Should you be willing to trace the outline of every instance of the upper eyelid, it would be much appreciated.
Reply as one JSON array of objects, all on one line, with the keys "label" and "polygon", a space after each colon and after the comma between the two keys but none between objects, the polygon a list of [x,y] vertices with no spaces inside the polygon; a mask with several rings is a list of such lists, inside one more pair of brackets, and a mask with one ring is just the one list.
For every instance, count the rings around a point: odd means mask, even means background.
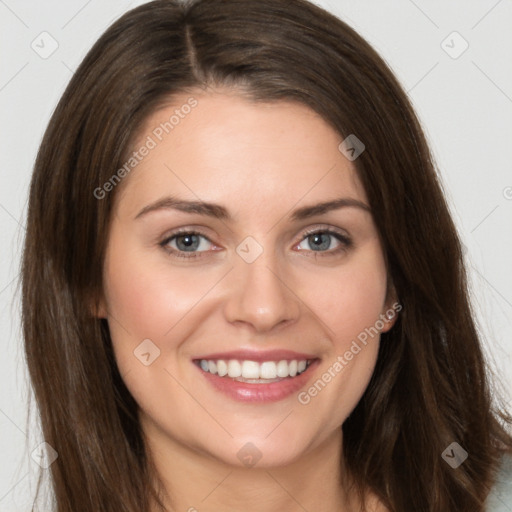
[{"label": "upper eyelid", "polygon": [[[340,228],[335,227],[327,224],[317,224],[316,226],[309,228],[304,228],[300,230],[300,236],[304,236],[319,231],[328,231],[336,233],[341,232],[345,232],[347,237],[350,237],[346,229]],[[202,228],[190,226],[191,227],[183,227],[172,230],[166,235],[164,235],[164,239],[168,239],[181,234],[198,234],[206,238],[210,239],[209,235],[205,233],[205,232]]]},{"label": "upper eyelid", "polygon": [[[346,239],[346,241],[352,241],[352,236],[342,229],[327,225],[317,225],[317,226],[301,230],[298,240],[293,243],[301,242],[310,236],[316,233],[328,233],[334,235],[338,235],[342,238]],[[181,235],[193,234],[201,236],[210,242],[211,244],[216,245],[209,236],[204,233],[201,229],[189,227],[191,228],[184,227],[177,230],[164,237],[160,244],[163,246],[167,244],[172,240]],[[206,251],[198,251],[201,252],[208,252]]]},{"label": "upper eyelid", "polygon": [[347,238],[351,238],[347,231],[347,230],[327,225],[319,225],[312,228],[308,228],[301,231],[301,236],[308,236],[317,232],[326,232],[336,234],[338,234]]}]

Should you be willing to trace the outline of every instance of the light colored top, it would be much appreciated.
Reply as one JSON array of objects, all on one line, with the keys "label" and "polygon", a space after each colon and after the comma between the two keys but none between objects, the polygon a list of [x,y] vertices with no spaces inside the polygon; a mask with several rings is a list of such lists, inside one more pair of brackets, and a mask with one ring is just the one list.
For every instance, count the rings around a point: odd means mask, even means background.
[{"label": "light colored top", "polygon": [[486,508],[487,512],[512,512],[512,457],[506,456],[503,461],[497,480],[496,484],[487,501]]}]

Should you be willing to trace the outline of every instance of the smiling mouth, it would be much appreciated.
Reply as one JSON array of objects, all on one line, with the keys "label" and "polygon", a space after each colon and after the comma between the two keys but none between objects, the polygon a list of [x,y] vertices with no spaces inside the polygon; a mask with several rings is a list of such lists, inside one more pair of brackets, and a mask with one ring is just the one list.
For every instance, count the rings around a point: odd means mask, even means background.
[{"label": "smiling mouth", "polygon": [[241,382],[253,384],[266,384],[280,381],[284,379],[292,379],[304,373],[310,366],[313,360],[300,359],[288,360],[258,362],[250,360],[238,360],[234,359],[226,360],[221,359],[211,360],[202,359],[194,361],[204,372],[209,373],[218,377],[226,377]]}]

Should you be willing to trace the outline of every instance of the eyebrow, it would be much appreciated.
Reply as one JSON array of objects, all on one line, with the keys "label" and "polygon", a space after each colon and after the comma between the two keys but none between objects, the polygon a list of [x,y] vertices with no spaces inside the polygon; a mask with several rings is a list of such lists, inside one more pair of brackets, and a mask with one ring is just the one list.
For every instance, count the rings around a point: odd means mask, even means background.
[{"label": "eyebrow", "polygon": [[[230,220],[231,216],[226,208],[217,204],[200,201],[188,201],[182,200],[172,197],[166,197],[144,207],[135,217],[136,220],[151,212],[168,209],[172,209],[186,213],[193,213],[210,217],[222,220]],[[353,198],[340,198],[337,199],[299,208],[294,211],[291,216],[292,221],[303,220],[314,216],[323,214],[345,207],[353,207],[358,208],[371,213],[370,207],[361,201]]]}]

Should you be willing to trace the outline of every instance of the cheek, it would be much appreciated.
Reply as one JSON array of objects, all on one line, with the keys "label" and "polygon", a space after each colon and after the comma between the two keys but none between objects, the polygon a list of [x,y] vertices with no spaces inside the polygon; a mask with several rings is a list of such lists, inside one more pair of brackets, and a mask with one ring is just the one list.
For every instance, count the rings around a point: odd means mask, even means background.
[{"label": "cheek", "polygon": [[[194,405],[178,383],[170,376],[176,374],[180,382],[184,380],[175,364],[181,349],[181,343],[197,324],[196,311],[203,311],[207,301],[201,301],[218,279],[197,268],[193,271],[169,265],[163,253],[149,256],[147,250],[134,249],[127,235],[112,233],[111,238],[111,251],[107,254],[104,273],[105,295],[109,317],[109,326],[116,362],[125,384],[136,401],[152,417],[164,417],[174,414],[169,405],[178,403],[182,411],[194,414]],[[144,354],[149,354],[145,361]]]},{"label": "cheek", "polygon": [[[105,292],[109,313],[113,318],[111,328],[114,345],[116,339],[124,339],[128,336],[139,343],[145,338],[161,339],[193,309],[201,297],[205,295],[215,282],[212,276],[204,273],[198,266],[191,280],[187,277],[190,272],[178,267],[171,268],[165,258],[165,253],[156,252],[150,257],[131,248],[128,241],[117,240],[113,237],[112,244],[113,250],[108,256],[105,263]],[[114,336],[115,331],[120,336]]]},{"label": "cheek", "polygon": [[326,432],[336,429],[344,422],[361,398],[373,373],[377,358],[379,346],[379,333],[377,327],[383,328],[379,323],[386,297],[386,269],[380,250],[369,248],[345,265],[339,268],[333,280],[333,273],[318,274],[306,284],[310,292],[307,301],[317,317],[324,325],[330,348],[326,354],[318,371],[318,379],[299,396],[299,402],[307,408],[315,409],[318,418],[323,418],[322,430]]},{"label": "cheek", "polygon": [[359,334],[376,325],[385,303],[387,282],[385,265],[380,251],[369,247],[367,251],[362,251],[345,264],[339,267],[336,272],[326,271],[311,273],[305,273],[302,279],[301,296],[325,327],[327,336],[331,339],[337,352],[344,351]]}]

